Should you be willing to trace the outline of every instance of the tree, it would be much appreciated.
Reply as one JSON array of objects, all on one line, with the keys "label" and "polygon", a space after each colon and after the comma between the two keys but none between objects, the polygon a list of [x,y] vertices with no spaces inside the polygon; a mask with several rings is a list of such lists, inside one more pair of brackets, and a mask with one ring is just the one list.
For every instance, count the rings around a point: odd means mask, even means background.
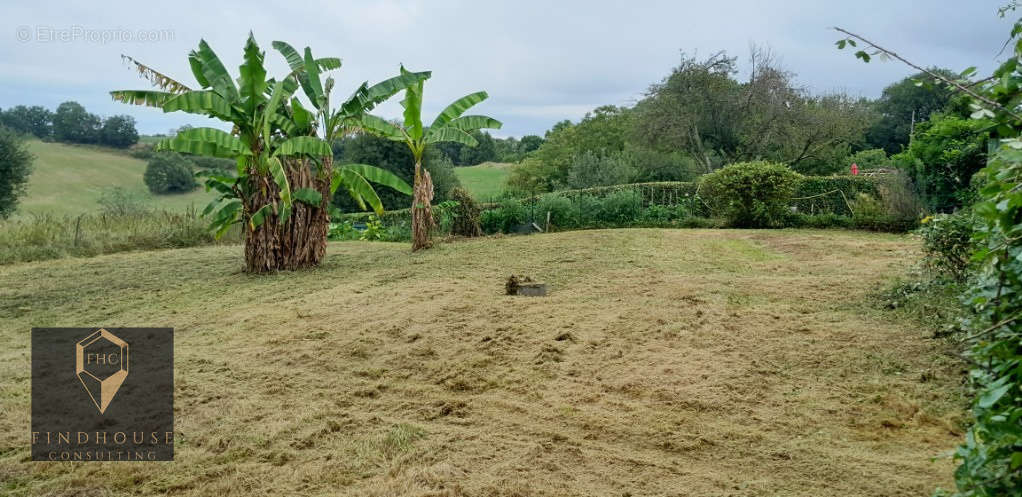
[{"label": "tree", "polygon": [[733,77],[737,72],[736,59],[720,52],[702,61],[683,55],[681,64],[662,82],[651,86],[645,98],[637,104],[633,138],[635,142],[662,152],[683,151],[702,165],[704,173],[728,163],[764,159],[783,163],[807,172],[831,172],[833,164],[848,154],[852,145],[861,142],[864,129],[871,124],[873,117],[865,101],[838,94],[815,96],[792,83],[794,75],[780,68],[769,51],[753,48],[750,58],[750,77],[741,83]]},{"label": "tree", "polygon": [[0,124],[6,126],[12,130],[24,134],[31,134],[39,138],[47,138],[51,135],[52,129],[53,113],[44,107],[38,106],[27,107],[23,105],[19,105],[0,113]]},{"label": "tree", "polygon": [[143,179],[150,192],[155,194],[184,193],[194,190],[198,185],[194,176],[192,163],[184,157],[174,152],[160,152],[152,155],[147,164]]},{"label": "tree", "polygon": [[[244,226],[246,270],[253,273],[316,266],[325,254],[329,196],[342,184],[361,206],[367,202],[382,211],[369,180],[408,190],[408,186],[391,174],[368,165],[354,165],[332,168],[332,149],[325,138],[331,140],[365,110],[389,97],[422,75],[388,79],[386,88],[363,83],[336,111],[328,105],[334,79],[320,80],[321,71],[337,69],[342,64],[338,58],[313,58],[310,47],[305,48],[304,57],[284,42],[273,43],[285,58],[292,72],[279,79],[267,77],[263,53],[251,33],[246,41],[238,78],[232,78],[216,54],[203,39],[189,55],[189,64],[201,90],[193,90],[182,83],[132,59],[141,74],[161,90],[110,92],[117,101],[159,107],[165,112],[181,111],[213,117],[233,126],[233,134],[214,128],[193,128],[179,132],[175,137],[158,143],[157,150],[236,159],[237,174],[209,174],[205,181],[207,189],[216,189],[220,196],[206,207],[203,215],[213,215],[211,227],[221,234],[238,222]],[[314,109],[309,111],[294,94],[300,86]]]},{"label": "tree", "polygon": [[[875,108],[881,117],[867,131],[866,138],[870,148],[882,148],[889,154],[896,154],[909,144],[911,132],[916,123],[926,121],[932,113],[944,110],[952,101],[954,93],[945,86],[932,84],[933,77],[921,72],[904,79],[885,88],[880,98],[875,102]],[[930,68],[932,72],[946,76],[954,76],[950,70],[939,68]]]},{"label": "tree", "polygon": [[[394,174],[409,184],[414,180],[414,160],[411,151],[405,143],[397,142],[369,133],[353,133],[334,142],[334,162],[340,164],[362,163],[375,165]],[[436,192],[435,200],[443,201],[448,199],[448,193],[459,184],[456,176],[450,170],[453,166],[439,147],[429,147],[423,157],[423,167],[430,173]],[[388,209],[400,208],[408,204],[410,197],[408,193],[389,188],[377,188],[376,191],[383,205]],[[347,195],[336,194],[333,198],[334,205],[344,212],[363,210]]]},{"label": "tree", "polygon": [[13,213],[17,206],[19,199],[25,192],[32,167],[33,157],[28,150],[22,138],[14,131],[0,125],[0,219],[6,219]]},{"label": "tree", "polygon": [[139,136],[135,124],[135,119],[127,115],[115,115],[104,120],[102,128],[100,132],[100,141],[105,145],[120,148],[126,148],[138,142]]},{"label": "tree", "polygon": [[[434,189],[429,171],[423,171],[421,164],[427,145],[452,141],[475,147],[478,141],[469,133],[483,128],[500,129],[501,122],[486,116],[476,115],[463,115],[465,111],[486,99],[488,95],[482,91],[466,95],[447,106],[434,120],[428,128],[423,126],[421,114],[424,80],[405,88],[405,98],[400,102],[404,108],[404,119],[402,125],[396,125],[371,114],[363,114],[360,125],[365,129],[391,140],[404,142],[412,152],[414,163],[414,174],[412,210],[413,251],[430,247],[430,234],[434,224],[431,209]],[[410,74],[402,65],[401,75]]]},{"label": "tree", "polygon": [[58,141],[72,143],[98,143],[100,134],[101,120],[97,115],[88,113],[82,105],[73,101],[60,103],[53,117],[53,136]]},{"label": "tree", "polygon": [[894,160],[909,173],[929,209],[939,212],[950,212],[965,204],[967,193],[972,188],[972,177],[986,165],[987,155],[987,131],[992,124],[983,120],[971,120],[937,113],[932,115],[929,120],[918,124],[914,139],[907,150],[895,156]]}]

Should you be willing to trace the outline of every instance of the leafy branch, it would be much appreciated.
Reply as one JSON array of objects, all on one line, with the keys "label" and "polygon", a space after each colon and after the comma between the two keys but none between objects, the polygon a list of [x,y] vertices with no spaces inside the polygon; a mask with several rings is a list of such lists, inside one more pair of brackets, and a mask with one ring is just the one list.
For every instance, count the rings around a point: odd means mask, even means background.
[{"label": "leafy branch", "polygon": [[[985,104],[992,109],[1005,113],[1022,122],[1022,115],[977,92],[971,88],[975,83],[965,85],[959,82],[922,67],[901,56],[895,52],[880,46],[862,36],[839,27],[833,27],[833,29],[867,45],[875,51],[872,55],[880,54],[897,60],[931,77],[944,83],[950,87],[954,88]],[[868,64],[872,56],[864,50],[860,50],[854,55]],[[856,44],[853,39],[843,39],[836,43],[839,49],[843,49],[847,44],[855,48]]]}]

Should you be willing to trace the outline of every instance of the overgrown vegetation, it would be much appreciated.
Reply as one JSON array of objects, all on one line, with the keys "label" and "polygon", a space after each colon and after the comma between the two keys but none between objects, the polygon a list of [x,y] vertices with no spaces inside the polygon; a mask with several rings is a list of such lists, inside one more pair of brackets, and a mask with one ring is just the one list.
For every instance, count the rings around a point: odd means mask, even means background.
[{"label": "overgrown vegetation", "polygon": [[[1017,113],[1022,91],[1022,18],[1014,24],[1008,44],[1014,53],[987,78],[971,83],[974,67],[954,76],[930,71],[927,75],[970,106],[973,122],[934,115],[920,145],[909,146],[908,154],[920,159],[916,166],[917,175],[932,167],[938,172],[923,175],[928,202],[936,209],[947,210],[970,204],[971,197],[961,195],[971,190],[976,193],[971,211],[933,218],[923,230],[928,266],[952,277],[948,288],[961,289],[964,307],[957,337],[967,348],[966,357],[971,366],[968,377],[972,395],[972,423],[954,457],[960,464],[955,472],[956,497],[987,497],[1022,494],[1022,297],[1022,194],[1022,114]],[[866,62],[878,55],[895,59],[917,68],[913,63],[857,34],[838,28],[848,38],[838,41],[838,48],[863,44],[855,56]],[[987,129],[1001,143],[978,175],[973,173],[982,165]],[[1016,1],[1000,10],[1002,16],[1017,9]],[[971,188],[981,178],[982,187]],[[949,495],[938,488],[937,495]]]},{"label": "overgrown vegetation", "polygon": [[[7,264],[67,257],[89,257],[104,254],[136,250],[148,250],[190,247],[218,243],[215,237],[207,228],[207,223],[193,210],[180,213],[153,209],[149,198],[120,188],[112,188],[102,194],[99,211],[76,215],[34,214],[0,222],[0,264]],[[240,241],[239,230],[228,230],[219,243],[236,243]]]}]

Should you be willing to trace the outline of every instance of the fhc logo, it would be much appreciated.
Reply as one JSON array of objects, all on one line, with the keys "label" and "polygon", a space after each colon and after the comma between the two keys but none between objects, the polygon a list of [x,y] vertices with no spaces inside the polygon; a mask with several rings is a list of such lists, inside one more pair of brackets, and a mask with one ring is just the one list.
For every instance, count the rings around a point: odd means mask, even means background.
[{"label": "fhc logo", "polygon": [[34,328],[32,332],[32,459],[54,461],[152,461],[173,459],[173,330],[169,328]]},{"label": "fhc logo", "polygon": [[101,414],[105,412],[113,398],[128,375],[129,345],[123,340],[104,329],[100,329],[76,344],[76,374],[90,396],[94,404]]}]

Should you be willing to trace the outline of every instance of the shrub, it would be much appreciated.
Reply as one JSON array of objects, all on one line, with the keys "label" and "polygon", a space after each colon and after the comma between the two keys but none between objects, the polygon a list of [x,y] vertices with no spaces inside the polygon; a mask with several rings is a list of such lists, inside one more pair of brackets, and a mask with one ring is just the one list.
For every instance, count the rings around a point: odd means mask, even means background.
[{"label": "shrub", "polygon": [[971,255],[975,247],[972,241],[975,230],[976,221],[971,211],[960,211],[953,214],[938,214],[924,219],[921,226],[916,232],[922,237],[925,255],[924,260],[926,266],[940,274],[946,275],[960,282],[965,280],[969,268]]},{"label": "shrub", "polygon": [[192,163],[177,153],[169,152],[154,154],[149,160],[143,178],[144,182],[151,192],[155,194],[179,193],[190,192],[198,186],[192,170]]},{"label": "shrub", "polygon": [[136,143],[128,148],[128,152],[132,157],[144,160],[150,159],[154,153],[154,145],[149,143]]},{"label": "shrub", "polygon": [[622,190],[613,193],[603,198],[600,204],[595,220],[597,224],[611,226],[617,226],[632,223],[638,220],[643,210],[642,205],[642,196],[637,192],[633,191]]},{"label": "shrub", "polygon": [[701,178],[701,186],[707,200],[716,214],[726,219],[731,226],[747,228],[773,227],[782,225],[789,211],[788,206],[802,176],[781,164],[759,161],[732,164]]},{"label": "shrub", "polygon": [[130,216],[146,214],[152,211],[151,198],[147,195],[141,192],[132,191],[121,187],[113,187],[107,189],[102,192],[97,202],[100,204],[102,213],[106,215],[121,216]]},{"label": "shrub", "polygon": [[22,138],[15,132],[5,127],[0,126],[0,219],[6,219],[16,208],[19,198],[25,193],[27,184],[31,171],[33,157],[28,150]]},{"label": "shrub", "polygon": [[881,168],[892,164],[886,153],[883,149],[870,149],[860,151],[850,155],[845,160],[846,166],[850,168],[851,164],[856,164],[860,170],[864,170]]},{"label": "shrub", "polygon": [[498,232],[509,233],[518,226],[526,222],[526,212],[524,207],[518,200],[510,199],[506,199],[501,202],[497,208],[484,211],[481,215],[481,221],[482,229],[488,233],[494,233]]},{"label": "shrub", "polygon": [[482,236],[482,230],[480,224],[480,209],[477,202],[466,190],[459,186],[452,189],[450,197],[452,201],[456,202],[453,213],[453,219],[450,231],[452,235],[470,237]]},{"label": "shrub", "polygon": [[577,212],[573,212],[571,200],[563,196],[555,194],[548,194],[540,197],[537,203],[537,211],[545,224],[547,213],[549,213],[551,226],[558,228],[569,228],[575,226],[578,221]]}]

